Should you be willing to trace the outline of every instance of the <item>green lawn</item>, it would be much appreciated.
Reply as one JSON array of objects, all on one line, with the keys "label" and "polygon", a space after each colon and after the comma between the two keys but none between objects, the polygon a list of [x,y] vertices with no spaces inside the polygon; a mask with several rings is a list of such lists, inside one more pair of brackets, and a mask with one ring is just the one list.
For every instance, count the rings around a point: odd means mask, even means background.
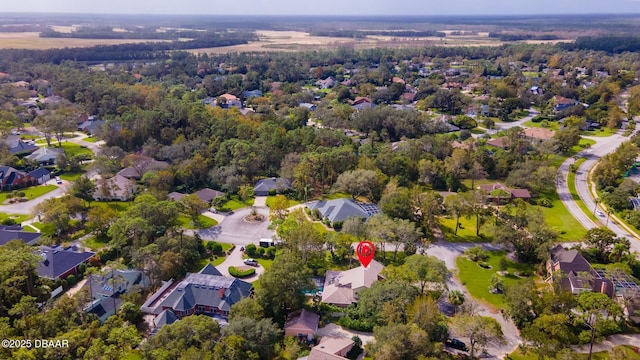
[{"label": "green lawn", "polygon": [[83,138],[82,140],[88,142],[95,143],[101,140],[94,137],[85,137],[87,138]]},{"label": "green lawn", "polygon": [[545,221],[551,228],[557,232],[559,241],[563,242],[570,241],[575,241],[584,237],[586,230],[573,216],[560,200],[556,191],[555,190],[551,193],[546,193],[539,195],[550,200],[553,206],[550,208],[539,206],[538,207],[544,215]]},{"label": "green lawn", "polygon": [[491,235],[481,226],[480,231],[481,237],[476,236],[476,227],[475,218],[468,218],[462,217],[458,220],[461,224],[456,235],[454,234],[455,228],[455,219],[452,217],[442,217],[440,220],[440,227],[447,241],[452,242],[465,242],[469,243],[478,242],[488,242],[492,241]]},{"label": "green lawn", "polygon": [[[505,253],[501,251],[492,251],[487,261],[493,268],[487,269],[481,267],[476,263],[469,260],[464,256],[460,256],[455,260],[459,271],[458,275],[462,283],[473,297],[502,310],[505,306],[504,301],[504,296],[500,294],[493,294],[489,292],[490,282],[493,275],[499,270],[499,266],[501,259],[505,258]],[[507,271],[510,273],[502,278],[506,287],[512,285],[524,279],[513,275],[514,271],[526,271],[533,273],[533,267],[529,265],[513,262],[507,258]]]},{"label": "green lawn", "polygon": [[487,131],[481,128],[477,127],[472,129],[469,131],[473,134],[477,134],[479,135],[487,133],[485,132]]},{"label": "green lawn", "polygon": [[614,134],[619,130],[617,129],[612,129],[608,128],[604,127],[606,128],[601,128],[596,130],[582,131],[581,134],[583,135],[595,137],[606,137],[610,136]]},{"label": "green lawn", "polygon": [[254,198],[250,198],[244,201],[240,201],[238,197],[235,195],[226,203],[225,203],[223,207],[231,210],[235,210],[253,205],[254,201]]},{"label": "green lawn", "polygon": [[581,138],[578,145],[575,146],[571,148],[571,154],[575,154],[583,150],[588,147],[592,146],[596,143],[594,139]]},{"label": "green lawn", "polygon": [[[83,155],[90,157],[94,155],[92,151],[86,147],[74,143],[68,142],[63,142],[62,145],[63,150],[64,148],[65,154],[69,157]],[[54,144],[52,141],[52,145]],[[57,143],[56,141],[56,145],[57,147]]]},{"label": "green lawn", "polygon": [[197,223],[194,224],[191,219],[191,218],[185,215],[180,215],[178,218],[179,225],[187,229],[204,229],[212,227],[217,225],[218,223],[216,220],[203,215],[199,215]]},{"label": "green lawn", "polygon": [[51,236],[56,233],[55,225],[51,224],[44,224],[35,222],[31,225],[39,229],[42,234],[46,236]]},{"label": "green lawn", "polygon": [[104,247],[109,243],[98,240],[96,237],[90,237],[84,241],[84,245],[94,251],[96,251]]},{"label": "green lawn", "polygon": [[86,173],[84,172],[65,172],[60,175],[60,178],[67,181],[74,181],[78,179],[80,177]]},{"label": "green lawn", "polygon": [[[214,266],[217,266],[223,263],[226,258],[226,255],[221,256],[217,256],[212,260],[207,259],[209,258],[201,259],[196,263],[195,268],[191,269],[191,270],[195,272],[199,271],[206,265],[210,263]],[[233,245],[232,244],[222,243],[219,243],[222,247],[224,255]]]},{"label": "green lawn", "polygon": [[[266,205],[267,207],[271,207],[275,199],[275,196],[268,196],[266,200]],[[298,205],[302,203],[302,201],[297,200],[289,198],[289,206],[293,206]]]},{"label": "green lawn", "polygon": [[[24,192],[27,199],[31,200],[50,192],[58,188],[57,186],[53,185],[38,185],[40,186],[35,186],[27,188],[22,189],[18,189],[17,191]],[[7,195],[11,193],[11,191],[2,191],[0,194],[0,203],[4,203],[7,199]]]},{"label": "green lawn", "polygon": [[[545,121],[538,122],[534,122],[530,120],[527,121],[522,124],[527,127],[532,127],[539,128],[544,127],[551,130],[558,130],[560,129],[560,125],[555,121],[549,121],[543,122]],[[542,126],[544,125],[542,124],[546,125],[548,126]]]},{"label": "green lawn", "polygon": [[0,222],[1,222],[9,218],[13,219],[17,224],[20,224],[30,218],[30,216],[29,215],[19,214],[12,214],[0,213]]},{"label": "green lawn", "polygon": [[540,75],[540,73],[538,72],[528,71],[526,72],[522,72],[522,75],[526,77],[534,78],[538,78]]},{"label": "green lawn", "polygon": [[120,213],[125,211],[131,206],[131,202],[100,202],[96,201],[91,203],[91,207],[96,207],[94,206],[105,208],[109,207],[110,208]]}]

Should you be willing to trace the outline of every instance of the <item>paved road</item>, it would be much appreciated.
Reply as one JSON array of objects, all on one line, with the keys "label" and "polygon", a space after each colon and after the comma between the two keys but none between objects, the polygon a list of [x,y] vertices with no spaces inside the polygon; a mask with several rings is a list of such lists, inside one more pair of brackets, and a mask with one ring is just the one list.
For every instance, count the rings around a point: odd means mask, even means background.
[{"label": "paved road", "polygon": [[[490,356],[482,358],[495,359],[504,358],[504,356],[513,352],[521,342],[518,330],[510,319],[504,317],[501,313],[489,308],[481,303],[477,303],[476,311],[479,315],[491,317],[497,320],[500,324],[505,337],[505,343],[500,343],[496,341],[491,341],[487,347],[487,351]],[[449,290],[461,290],[465,295],[465,299],[471,299],[471,296],[460,282],[457,276],[456,258],[462,254],[467,249],[478,244],[472,243],[451,243],[444,241],[439,241],[429,246],[425,252],[429,255],[434,256],[445,262],[446,266],[454,275],[449,277],[447,284]],[[487,243],[481,245],[487,250],[494,250],[499,249],[495,246]],[[452,313],[452,311],[447,311],[448,303],[443,304],[441,300],[440,307],[444,313]],[[480,354],[482,350],[478,349],[476,353]],[[468,341],[468,339],[460,338],[464,341]]]},{"label": "paved road", "polygon": [[[596,204],[594,197],[589,188],[587,180],[589,172],[597,163],[601,157],[615,150],[621,142],[627,141],[629,137],[624,137],[620,131],[618,133],[608,137],[601,138],[591,137],[587,137],[597,142],[589,148],[578,153],[577,156],[587,158],[576,171],[575,182],[577,193],[584,203],[586,207],[592,211],[596,210]],[[599,218],[598,222],[594,223],[582,210],[573,199],[569,191],[568,184],[568,176],[570,165],[576,161],[572,158],[568,158],[559,168],[559,174],[556,184],[557,191],[561,200],[571,213],[585,228],[589,229],[605,225],[614,232],[617,236],[624,237],[630,240],[632,251],[636,251],[640,253],[640,241],[632,235],[612,217],[607,223],[606,218]],[[600,207],[601,211],[605,212],[603,208]]]},{"label": "paved road", "polygon": [[[241,267],[245,266],[244,261],[242,256],[243,254],[240,250],[240,246],[236,246],[232,253],[226,257],[225,261],[216,267],[222,274],[226,276],[230,276],[228,269],[231,266]],[[256,272],[253,276],[241,279],[248,282],[253,282],[257,280],[259,276],[263,274],[265,270],[262,266],[258,265],[256,268]]]},{"label": "paved road", "polygon": [[245,216],[250,214],[252,208],[245,208],[239,209],[232,214],[225,217],[224,221],[217,226],[207,229],[198,230],[197,232],[203,240],[215,241],[220,242],[234,244],[238,246],[245,246],[251,243],[257,244],[260,238],[270,238],[276,233],[272,230],[268,229],[270,222],[268,219],[269,213],[269,209],[265,207],[256,207],[257,211],[266,217],[265,221],[257,223],[251,223],[244,220]]},{"label": "paved road", "polygon": [[511,122],[503,122],[499,123],[496,125],[500,130],[504,130],[518,126],[525,128],[527,127],[523,125],[526,121],[532,120],[535,116],[539,115],[538,111],[532,108],[531,108],[529,109],[528,110],[529,114],[525,117],[519,120]]}]

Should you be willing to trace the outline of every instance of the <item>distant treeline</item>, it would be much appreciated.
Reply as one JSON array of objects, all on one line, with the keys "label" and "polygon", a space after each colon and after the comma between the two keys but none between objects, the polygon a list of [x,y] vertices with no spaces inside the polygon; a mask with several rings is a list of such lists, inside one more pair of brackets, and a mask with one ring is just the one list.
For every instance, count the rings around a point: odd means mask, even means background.
[{"label": "distant treeline", "polygon": [[490,32],[488,37],[492,38],[496,38],[502,41],[511,41],[532,40],[555,40],[559,39],[558,36],[551,34],[513,34],[497,32]]},{"label": "distant treeline", "polygon": [[583,49],[590,50],[605,51],[611,53],[634,52],[640,50],[640,36],[634,35],[610,35],[608,36],[602,36],[592,37],[590,36],[577,38],[575,42],[570,44],[564,44],[563,47],[569,50],[578,50]]},{"label": "distant treeline", "polygon": [[215,35],[211,34],[207,37],[188,41],[152,42],[111,45],[103,45],[85,48],[67,48],[43,50],[0,50],[0,59],[12,61],[25,61],[29,59],[36,63],[50,63],[59,64],[66,60],[89,62],[114,61],[160,59],[168,58],[168,51],[218,47],[245,44],[255,39],[255,34],[249,33],[231,33],[223,35]]},{"label": "distant treeline", "polygon": [[405,37],[429,37],[431,36],[444,37],[447,35],[443,32],[433,31],[392,31],[378,30],[372,31],[350,30],[320,30],[318,31],[309,32],[312,36],[335,37],[362,38],[371,35]]}]

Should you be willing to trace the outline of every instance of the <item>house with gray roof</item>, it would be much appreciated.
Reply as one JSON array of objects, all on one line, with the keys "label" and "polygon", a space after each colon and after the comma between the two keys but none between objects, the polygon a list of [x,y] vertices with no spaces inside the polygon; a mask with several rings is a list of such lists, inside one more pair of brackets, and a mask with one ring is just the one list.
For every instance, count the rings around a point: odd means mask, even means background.
[{"label": "house with gray roof", "polygon": [[558,245],[550,250],[550,257],[546,265],[547,271],[549,275],[548,282],[559,282],[561,287],[575,294],[578,294],[585,291],[590,291],[604,293],[611,297],[613,296],[615,291],[613,282],[609,279],[605,278],[598,272],[593,269],[588,261],[575,249],[566,250],[562,245]]},{"label": "house with gray roof", "polygon": [[256,184],[254,188],[254,194],[257,196],[267,196],[274,192],[277,193],[282,193],[287,191],[291,189],[291,183],[288,179],[282,178],[277,178],[273,177],[259,180]]},{"label": "house with gray roof", "polygon": [[93,195],[94,199],[101,201],[128,201],[135,192],[136,186],[135,182],[121,175],[116,174],[114,177],[107,179],[98,181],[96,185],[96,190]]},{"label": "house with gray roof", "polygon": [[29,154],[37,150],[39,148],[35,144],[29,143],[21,140],[19,135],[11,135],[6,138],[5,142],[9,148],[9,152],[14,155],[25,154]]},{"label": "house with gray roof", "polygon": [[24,242],[28,245],[35,245],[40,238],[42,234],[36,233],[23,231],[22,226],[18,225],[13,225],[9,226],[5,225],[0,225],[0,246],[4,245],[12,240],[20,240]]},{"label": "house with gray roof", "polygon": [[196,314],[218,315],[226,318],[232,305],[251,294],[253,287],[250,283],[235,278],[223,276],[209,266],[205,266],[199,273],[190,273],[181,281],[175,283],[172,279],[166,283],[142,305],[141,310],[146,313],[158,315],[167,309],[171,311],[179,318]]},{"label": "house with gray roof", "polygon": [[22,188],[34,185],[35,179],[27,174],[12,167],[6,166],[0,166],[0,190],[10,190],[15,189]]},{"label": "house with gray roof", "polygon": [[163,326],[172,324],[179,320],[179,319],[172,310],[163,310],[159,315],[155,317],[153,321],[155,326],[150,335],[152,336],[157,334],[157,333]]},{"label": "house with gray roof", "polygon": [[86,307],[85,312],[96,315],[103,324],[110,315],[115,314],[122,304],[121,295],[127,293],[137,287],[147,288],[150,284],[150,278],[140,270],[130,269],[124,270],[114,270],[101,274],[93,274],[88,277],[82,289],[88,289],[91,296],[91,303]]},{"label": "house with gray roof", "polygon": [[96,253],[90,252],[79,251],[77,247],[73,246],[65,248],[59,245],[53,247],[45,246],[41,246],[39,252],[38,252],[43,259],[38,263],[37,270],[39,276],[50,279],[63,279],[73,274],[77,274],[79,265],[85,263]]},{"label": "house with gray roof", "polygon": [[33,170],[28,173],[28,175],[32,177],[38,185],[41,185],[45,183],[51,179],[51,173],[48,169],[40,167],[40,168]]},{"label": "house with gray roof", "polygon": [[36,162],[41,165],[51,165],[55,164],[58,156],[65,152],[61,149],[47,147],[43,147],[38,149],[32,153],[25,157],[25,158]]},{"label": "house with gray roof", "polygon": [[368,218],[380,212],[379,208],[374,204],[368,204],[357,202],[350,198],[339,198],[339,199],[316,201],[308,203],[307,206],[310,210],[318,210],[320,213],[323,219],[326,219],[332,223],[341,222],[350,217]]}]

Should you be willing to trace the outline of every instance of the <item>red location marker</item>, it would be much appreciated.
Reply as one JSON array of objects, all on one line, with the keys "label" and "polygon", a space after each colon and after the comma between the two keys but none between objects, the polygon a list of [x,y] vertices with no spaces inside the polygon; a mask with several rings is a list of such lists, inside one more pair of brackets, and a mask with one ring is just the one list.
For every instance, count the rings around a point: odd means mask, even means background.
[{"label": "red location marker", "polygon": [[375,246],[372,242],[368,241],[363,241],[357,244],[356,253],[362,265],[367,268],[370,263],[374,257],[375,250]]}]

